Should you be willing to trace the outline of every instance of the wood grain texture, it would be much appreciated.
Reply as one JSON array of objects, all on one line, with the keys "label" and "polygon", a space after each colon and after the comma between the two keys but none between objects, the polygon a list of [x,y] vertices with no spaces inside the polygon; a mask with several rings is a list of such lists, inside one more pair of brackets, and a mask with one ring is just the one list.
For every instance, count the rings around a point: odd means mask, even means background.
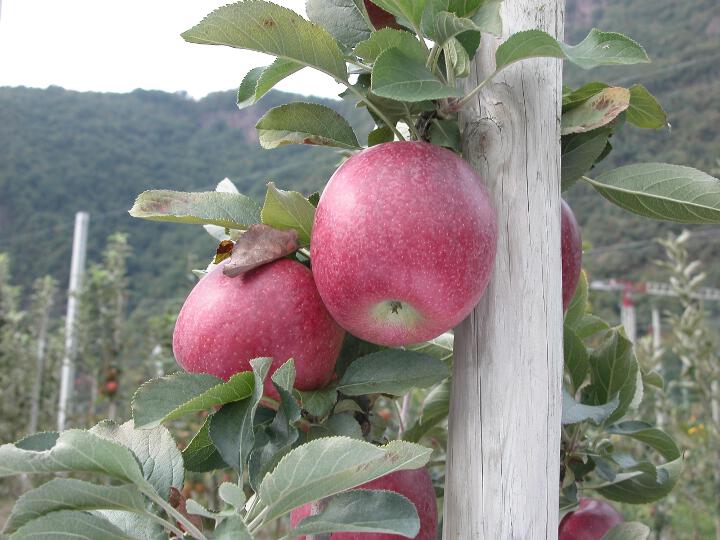
[{"label": "wood grain texture", "polygon": [[[498,215],[498,252],[489,288],[473,313],[456,330],[444,520],[445,540],[557,539],[558,518],[560,418],[561,413],[562,329],[560,235],[560,147],[561,63],[554,59],[531,59],[510,67],[485,88],[461,115],[464,155],[487,183]],[[564,0],[505,0],[503,6],[504,38],[518,31],[539,27],[562,40]],[[470,89],[494,69],[494,52],[501,41],[485,35],[466,87]]]}]

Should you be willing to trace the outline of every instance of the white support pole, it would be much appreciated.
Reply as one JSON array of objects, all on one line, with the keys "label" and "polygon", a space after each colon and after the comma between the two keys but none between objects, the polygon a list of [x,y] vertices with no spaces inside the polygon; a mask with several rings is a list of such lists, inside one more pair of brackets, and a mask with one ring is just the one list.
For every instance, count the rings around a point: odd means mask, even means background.
[{"label": "white support pole", "polygon": [[662,347],[662,341],[661,320],[659,308],[653,305],[651,314],[652,314],[653,347],[653,354],[658,355]]},{"label": "white support pole", "polygon": [[[474,312],[456,328],[445,491],[444,540],[557,539],[558,527],[559,471],[563,332],[562,328],[560,222],[560,149],[561,63],[553,59],[532,59],[508,68],[481,92],[461,115],[464,155],[488,186],[498,217],[498,244],[494,271],[487,290]],[[513,33],[539,27],[562,40],[564,4],[563,0],[505,0],[502,5],[503,40]],[[494,53],[501,41],[485,34],[465,89],[470,89],[494,70]]]},{"label": "white support pole", "polygon": [[65,335],[65,352],[62,362],[61,370],[59,399],[57,423],[58,431],[64,431],[68,413],[74,377],[74,363],[77,347],[76,339],[77,335],[75,324],[77,310],[78,298],[82,285],[82,281],[85,265],[89,214],[85,212],[78,212],[75,216],[75,220],[71,264],[68,292]]},{"label": "white support pole", "polygon": [[631,285],[626,285],[622,295],[621,308],[621,322],[625,330],[627,337],[630,341],[635,342],[637,334],[636,313]]}]

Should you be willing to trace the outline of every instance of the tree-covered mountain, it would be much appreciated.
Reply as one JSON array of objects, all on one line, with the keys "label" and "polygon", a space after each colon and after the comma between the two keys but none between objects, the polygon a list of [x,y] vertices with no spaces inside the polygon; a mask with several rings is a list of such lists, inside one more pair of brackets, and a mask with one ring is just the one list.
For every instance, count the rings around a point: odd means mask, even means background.
[{"label": "tree-covered mountain", "polygon": [[[74,211],[90,211],[89,258],[98,259],[106,237],[114,231],[127,231],[134,254],[129,263],[133,295],[131,305],[142,310],[158,311],[165,302],[181,300],[192,283],[188,270],[205,264],[214,247],[211,239],[199,227],[135,221],[125,213],[139,192],[153,187],[186,190],[212,189],[219,180],[229,176],[242,191],[260,200],[268,180],[275,180],[279,186],[309,192],[321,189],[341,157],[337,152],[323,148],[292,146],[270,151],[259,149],[254,129],[255,121],[269,108],[289,99],[306,99],[271,92],[257,106],[240,111],[235,107],[233,91],[215,93],[197,102],[181,94],[139,90],[127,94],[80,93],[53,87],[43,90],[24,88],[0,88],[0,250],[12,254],[13,273],[27,285],[36,277],[50,272],[64,283],[67,277]],[[720,144],[720,70],[720,8],[716,0],[680,2],[673,0],[572,0],[568,1],[566,40],[576,44],[592,27],[623,32],[643,43],[655,62],[647,66],[584,71],[568,70],[566,82],[572,85],[599,79],[627,86],[639,81],[657,96],[668,110],[671,129],[650,133],[628,127],[613,139],[614,153],[600,165],[602,169],[633,161],[667,161],[709,170],[716,166]],[[589,251],[585,261],[596,277],[636,277],[653,274],[649,262],[659,254],[649,242],[622,247],[615,244],[650,240],[674,226],[638,218],[614,208],[582,185],[567,195],[592,247],[614,245],[610,250]],[[717,259],[720,249],[715,229],[705,230],[694,248],[709,263]],[[360,132],[369,129],[368,114],[345,103],[325,101],[347,116]],[[720,285],[720,269],[715,269],[710,284]]]}]

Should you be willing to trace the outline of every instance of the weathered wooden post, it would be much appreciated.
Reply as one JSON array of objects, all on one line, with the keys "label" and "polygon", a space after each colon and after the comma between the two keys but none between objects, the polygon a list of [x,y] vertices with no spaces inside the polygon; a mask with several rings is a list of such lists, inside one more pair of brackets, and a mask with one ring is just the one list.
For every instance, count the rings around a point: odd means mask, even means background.
[{"label": "weathered wooden post", "polygon": [[[489,188],[498,216],[498,248],[494,271],[487,292],[472,315],[456,329],[444,522],[445,540],[556,539],[558,519],[562,354],[561,262],[560,253],[560,126],[562,65],[557,59],[533,59],[514,65],[495,78],[462,113],[464,156],[479,172]],[[518,31],[539,28],[562,40],[564,4],[563,0],[504,0],[502,11],[504,24],[503,39]],[[501,41],[485,34],[466,88],[472,88],[495,69],[494,53]]]}]

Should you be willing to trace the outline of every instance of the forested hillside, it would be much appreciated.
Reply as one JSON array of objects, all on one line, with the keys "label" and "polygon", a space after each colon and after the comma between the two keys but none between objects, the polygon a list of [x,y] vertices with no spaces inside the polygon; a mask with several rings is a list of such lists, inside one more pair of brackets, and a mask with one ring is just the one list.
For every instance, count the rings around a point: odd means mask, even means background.
[{"label": "forested hillside", "polygon": [[[240,111],[235,107],[233,91],[217,93],[197,102],[179,94],[138,90],[129,94],[78,93],[59,89],[0,88],[0,250],[11,253],[13,272],[26,286],[35,277],[52,272],[63,284],[67,278],[73,215],[76,210],[90,211],[90,259],[99,258],[105,238],[114,231],[127,231],[134,254],[130,261],[134,309],[158,311],[166,301],[181,299],[192,283],[188,270],[205,264],[214,244],[200,227],[143,222],[131,219],[126,213],[138,192],[151,188],[190,190],[211,189],[221,178],[230,177],[246,193],[259,199],[270,178],[282,187],[308,192],[321,189],[340,157],[334,150],[294,146],[266,152],[258,147],[253,125],[262,112],[282,101],[278,94],[270,94],[256,107]],[[716,0],[681,2],[674,0],[572,0],[568,2],[566,41],[576,43],[593,27],[624,32],[645,45],[654,62],[650,66],[567,73],[566,82],[571,85],[598,79],[628,86],[638,81],[658,96],[668,111],[672,128],[653,133],[627,128],[614,139],[615,153],[601,164],[602,168],[643,160],[683,163],[706,170],[717,168],[720,134],[720,8]],[[668,229],[669,225],[640,219],[613,208],[581,185],[567,195],[584,229],[585,239],[595,247],[613,245],[612,249],[589,251],[585,262],[597,277],[635,277],[652,273],[649,263],[659,253],[651,244],[615,245],[651,239]],[[706,228],[693,247],[709,263],[719,260],[720,234]],[[338,101],[333,103],[362,131],[368,130],[367,114]],[[714,270],[709,285],[720,286],[720,268]]]}]

